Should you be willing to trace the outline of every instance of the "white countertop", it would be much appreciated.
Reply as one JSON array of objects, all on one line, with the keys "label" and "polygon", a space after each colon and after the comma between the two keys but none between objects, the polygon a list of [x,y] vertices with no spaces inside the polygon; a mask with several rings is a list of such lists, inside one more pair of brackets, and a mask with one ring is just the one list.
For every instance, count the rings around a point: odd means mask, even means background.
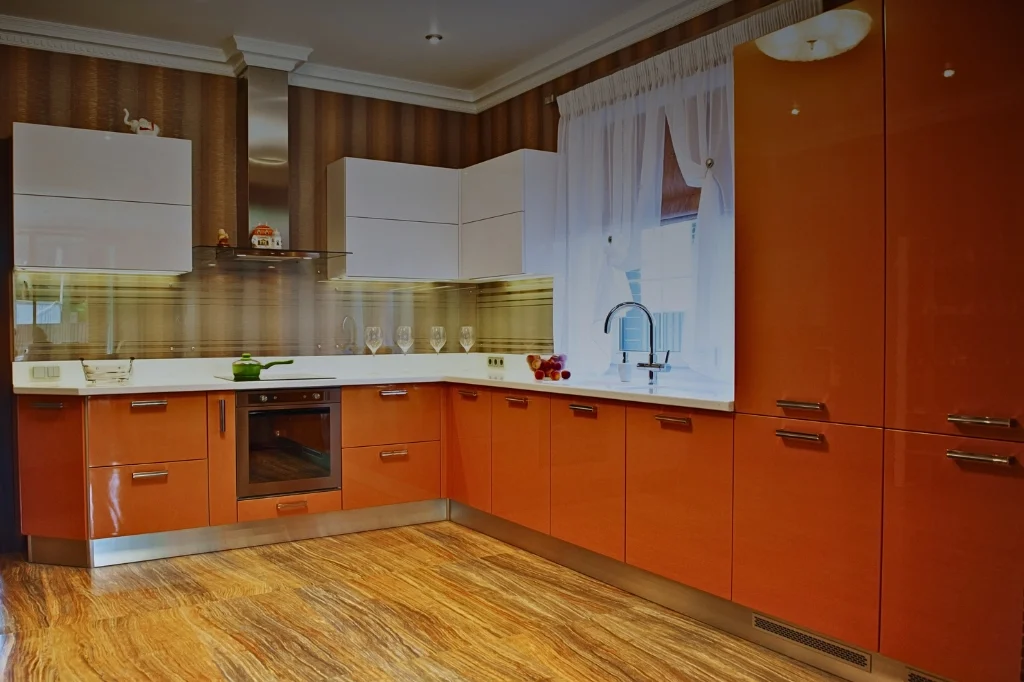
[{"label": "white countertop", "polygon": [[[432,355],[334,356],[297,357],[292,365],[277,366],[263,372],[264,380],[257,382],[235,382],[219,379],[215,375],[230,375],[232,358],[136,360],[131,380],[125,384],[105,385],[88,385],[79,362],[13,362],[13,389],[15,394],[89,396],[231,390],[271,390],[301,388],[444,382],[485,386],[508,390],[519,390],[723,411],[733,411],[733,386],[709,380],[684,368],[660,376],[661,386],[647,387],[645,373],[634,371],[635,382],[623,383],[614,378],[573,375],[568,381],[538,381],[533,378],[523,355],[504,355],[505,370],[488,370],[485,353]],[[59,365],[61,379],[37,380],[31,379],[31,368],[38,365]],[[272,381],[273,377],[287,374],[312,374],[333,378]],[[277,358],[258,358],[265,363]]]}]

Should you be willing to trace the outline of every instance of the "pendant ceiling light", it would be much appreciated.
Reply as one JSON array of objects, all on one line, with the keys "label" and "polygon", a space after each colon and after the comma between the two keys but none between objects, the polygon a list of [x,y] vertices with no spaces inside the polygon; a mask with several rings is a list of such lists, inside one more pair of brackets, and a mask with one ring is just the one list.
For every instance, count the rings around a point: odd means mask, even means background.
[{"label": "pendant ceiling light", "polygon": [[801,62],[814,61],[830,58],[851,50],[863,40],[870,31],[872,20],[869,15],[858,10],[847,10],[842,9],[830,11],[762,37],[756,40],[757,47],[765,54],[777,60]]}]

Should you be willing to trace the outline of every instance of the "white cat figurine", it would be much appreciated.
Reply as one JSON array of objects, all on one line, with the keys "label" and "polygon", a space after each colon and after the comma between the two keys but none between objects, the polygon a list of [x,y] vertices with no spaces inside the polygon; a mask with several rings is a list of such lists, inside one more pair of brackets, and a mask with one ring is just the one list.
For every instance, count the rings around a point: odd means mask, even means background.
[{"label": "white cat figurine", "polygon": [[158,136],[160,133],[160,127],[156,124],[151,122],[147,119],[143,118],[133,120],[129,120],[129,113],[128,109],[124,109],[125,116],[124,123],[130,127],[133,133],[143,135]]}]

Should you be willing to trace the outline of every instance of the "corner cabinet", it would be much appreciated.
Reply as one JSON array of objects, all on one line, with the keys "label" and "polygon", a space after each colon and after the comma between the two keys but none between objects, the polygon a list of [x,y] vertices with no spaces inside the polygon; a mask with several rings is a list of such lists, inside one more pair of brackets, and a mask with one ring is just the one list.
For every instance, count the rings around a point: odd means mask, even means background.
[{"label": "corner cabinet", "polygon": [[818,61],[790,62],[770,58],[752,42],[735,48],[736,255],[736,410],[741,413],[805,418],[881,427],[883,414],[885,263],[885,144],[882,0],[860,0],[843,6],[843,10],[858,10],[872,16],[871,30],[861,43],[846,53]]},{"label": "corner cabinet", "polygon": [[523,275],[553,275],[553,254],[558,158],[556,153],[524,149],[510,153],[464,169],[461,174],[460,247],[460,278],[467,279]]},{"label": "corner cabinet", "polygon": [[76,271],[133,272],[177,274],[192,270],[192,149],[188,140],[22,123],[13,124],[14,262],[16,268]]},{"label": "corner cabinet", "polygon": [[458,279],[459,275],[459,170],[354,158],[344,158],[327,165],[327,248],[331,251],[349,251],[352,255],[329,261],[330,278],[353,277],[440,280]]}]

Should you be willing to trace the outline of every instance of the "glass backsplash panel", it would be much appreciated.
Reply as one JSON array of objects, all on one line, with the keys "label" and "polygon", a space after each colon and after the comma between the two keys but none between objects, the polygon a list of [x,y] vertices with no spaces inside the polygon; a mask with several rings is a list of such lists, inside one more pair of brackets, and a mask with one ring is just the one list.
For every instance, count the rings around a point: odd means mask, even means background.
[{"label": "glass backsplash panel", "polygon": [[314,262],[302,262],[259,268],[203,267],[183,276],[16,272],[14,292],[14,361],[114,358],[232,357],[247,351],[257,356],[333,355],[369,353],[362,341],[364,326],[381,326],[385,342],[379,353],[401,352],[394,344],[394,329],[401,324],[412,327],[414,343],[410,353],[430,353],[430,327],[445,325],[448,343],[441,352],[462,352],[458,342],[460,326],[473,325],[477,342],[471,352],[517,353],[553,351],[552,282],[550,278],[525,279],[506,282],[411,282],[350,280],[318,281]]}]

